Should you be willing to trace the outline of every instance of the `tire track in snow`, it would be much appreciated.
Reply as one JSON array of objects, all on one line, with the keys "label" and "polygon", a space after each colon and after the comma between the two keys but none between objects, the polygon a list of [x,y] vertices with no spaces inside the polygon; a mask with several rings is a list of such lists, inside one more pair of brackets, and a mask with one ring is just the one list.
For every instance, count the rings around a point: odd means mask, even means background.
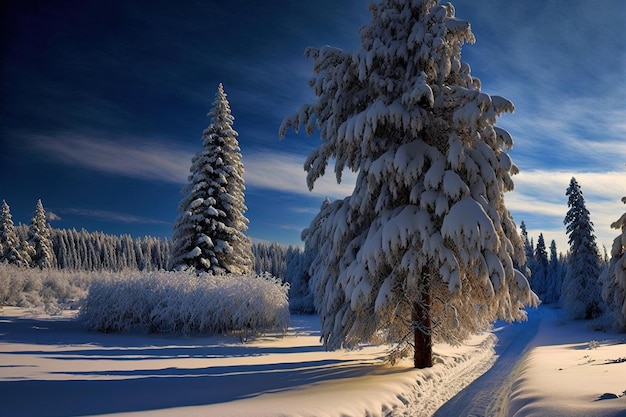
[{"label": "tire track in snow", "polygon": [[506,384],[508,379],[519,360],[523,358],[525,353],[531,346],[531,342],[537,333],[541,316],[533,311],[529,311],[529,318],[527,322],[507,325],[503,328],[497,334],[499,340],[495,347],[498,357],[492,368],[461,391],[438,409],[432,417],[448,417],[453,416],[476,417],[490,417],[489,411],[492,405],[497,401],[498,395]]}]

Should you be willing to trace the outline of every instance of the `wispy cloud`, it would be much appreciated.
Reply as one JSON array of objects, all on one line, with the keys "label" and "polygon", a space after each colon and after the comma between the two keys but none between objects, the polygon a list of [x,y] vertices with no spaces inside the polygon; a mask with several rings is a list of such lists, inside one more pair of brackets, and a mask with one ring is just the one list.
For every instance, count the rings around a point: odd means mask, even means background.
[{"label": "wispy cloud", "polygon": [[291,212],[299,214],[313,215],[313,216],[317,214],[319,212],[319,208],[307,207],[293,207],[289,209]]},{"label": "wispy cloud", "polygon": [[607,104],[599,99],[589,99],[572,102],[555,109],[553,104],[545,103],[537,108],[521,107],[517,113],[512,116],[505,116],[500,124],[512,134],[516,143],[512,154],[516,163],[523,169],[535,169],[549,166],[555,169],[571,169],[601,171],[622,169],[626,160],[626,147],[623,142],[626,135],[626,109],[616,106],[611,110],[594,113],[592,109],[599,108]]},{"label": "wispy cloud", "polygon": [[46,220],[49,222],[56,221],[60,221],[61,219],[62,218],[53,212],[48,210],[45,214],[46,214]]},{"label": "wispy cloud", "polygon": [[[34,150],[45,152],[47,157],[62,163],[106,173],[140,179],[182,184],[186,182],[193,152],[178,146],[167,146],[162,143],[138,137],[120,137],[106,138],[104,133],[78,133],[62,132],[53,136],[33,135],[23,136]],[[357,176],[350,172],[345,172],[341,184],[337,184],[330,166],[328,174],[316,181],[314,189],[310,192],[306,184],[306,173],[303,168],[305,156],[287,153],[252,152],[244,154],[245,180],[247,186],[317,197],[343,198],[351,193]]]},{"label": "wispy cloud", "polygon": [[330,167],[325,176],[316,181],[314,189],[309,191],[306,184],[306,173],[303,167],[305,156],[283,153],[256,153],[242,156],[246,172],[245,179],[247,187],[254,187],[317,197],[342,198],[352,193],[356,179],[356,174],[349,172],[344,172],[342,183],[338,185]]},{"label": "wispy cloud", "polygon": [[61,132],[50,136],[42,135],[29,135],[24,137],[33,149],[45,152],[48,158],[63,163],[110,174],[140,179],[180,184],[186,181],[193,153],[179,146],[166,145],[160,142],[134,137],[112,137],[103,133],[89,133]]},{"label": "wispy cloud", "polygon": [[103,210],[98,210],[74,208],[62,209],[63,214],[64,213],[93,218],[103,221],[116,223],[137,224],[170,224],[172,223],[160,220],[136,216],[124,213],[115,212]]},{"label": "wispy cloud", "polygon": [[522,169],[544,169],[590,171],[613,171],[622,169],[626,158],[624,139],[626,135],[626,86],[623,82],[623,75],[626,68],[626,47],[620,38],[615,36],[622,26],[626,11],[621,2],[613,0],[596,4],[583,0],[571,0],[565,8],[557,2],[518,2],[505,5],[497,0],[458,0],[457,15],[469,19],[477,36],[477,44],[464,48],[464,55],[482,81],[484,92],[506,96],[516,104],[515,114],[503,116],[499,123],[511,132],[516,142],[513,154],[515,160]]},{"label": "wispy cloud", "polygon": [[626,182],[626,170],[620,171],[601,172],[559,171],[538,170],[530,171],[523,171],[514,177],[515,191],[506,195],[507,206],[513,214],[518,224],[523,220],[527,223],[529,234],[535,236],[542,232],[547,239],[554,239],[561,251],[565,252],[567,248],[567,241],[565,227],[562,222],[568,210],[566,190],[572,177],[575,177],[580,186],[593,223],[599,246],[605,245],[608,249],[618,232],[610,228],[610,224],[616,220],[624,212],[625,208],[620,199],[626,194],[626,190],[623,186]]}]

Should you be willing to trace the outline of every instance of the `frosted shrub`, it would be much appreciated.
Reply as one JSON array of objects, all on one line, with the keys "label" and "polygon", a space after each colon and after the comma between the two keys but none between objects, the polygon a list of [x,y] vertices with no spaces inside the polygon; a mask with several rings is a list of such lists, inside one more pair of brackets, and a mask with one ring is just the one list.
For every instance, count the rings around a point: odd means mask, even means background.
[{"label": "frosted shrub", "polygon": [[600,347],[600,342],[599,342],[595,340],[592,340],[588,342],[588,344],[587,348],[591,350],[596,349]]},{"label": "frosted shrub", "polygon": [[31,308],[43,308],[47,312],[51,313],[70,308],[75,308],[80,300],[86,296],[89,286],[95,277],[94,273],[82,271],[69,271],[53,269],[26,268],[0,262],[0,306],[13,306]]},{"label": "frosted shrub", "polygon": [[190,271],[165,272],[161,271],[142,275],[128,274],[103,279],[93,284],[77,318],[84,322],[89,329],[105,332],[143,331],[161,333],[204,334],[229,333],[257,334],[272,330],[285,331],[289,321],[288,298],[288,285],[269,275],[254,276],[197,274]]}]

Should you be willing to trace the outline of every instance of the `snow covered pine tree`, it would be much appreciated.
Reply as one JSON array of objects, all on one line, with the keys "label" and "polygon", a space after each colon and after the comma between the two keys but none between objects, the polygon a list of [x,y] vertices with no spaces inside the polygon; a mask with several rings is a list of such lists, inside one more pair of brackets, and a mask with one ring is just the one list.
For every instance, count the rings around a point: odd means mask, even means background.
[{"label": "snow covered pine tree", "polygon": [[563,263],[559,258],[559,254],[557,253],[556,242],[552,239],[550,246],[550,256],[547,277],[548,275],[547,292],[545,298],[541,300],[546,303],[553,303],[558,302],[560,298],[564,269]]},{"label": "snow covered pine tree", "polygon": [[[604,299],[613,313],[615,327],[622,331],[626,331],[626,211],[617,221],[611,224],[612,228],[621,230],[621,234],[614,239],[611,251],[611,259],[608,267],[603,273],[600,280],[603,282],[602,295]],[[626,197],[622,197],[622,202],[626,204]]]},{"label": "snow covered pine tree", "polygon": [[181,192],[183,196],[178,207],[180,213],[174,225],[172,257],[172,268],[177,269],[189,266],[201,271],[219,273],[252,274],[254,258],[252,254],[251,241],[244,233],[247,229],[248,220],[243,214],[247,210],[244,199],[244,170],[236,132],[232,127],[234,120],[222,84],[219,84],[211,112],[211,123],[203,133],[202,142],[203,148],[193,158],[187,185]]},{"label": "snow covered pine tree", "polygon": [[323,144],[305,160],[309,189],[324,174],[329,161],[334,159],[337,181],[346,167],[359,174],[352,195],[326,206],[313,221],[307,237],[319,251],[311,267],[313,289],[322,323],[322,340],[327,348],[353,347],[362,342],[391,343],[396,347],[388,353],[392,362],[413,352],[415,368],[432,367],[432,340],[456,343],[485,328],[493,319],[525,320],[525,306],[539,303],[523,274],[513,268],[525,263],[522,241],[502,196],[514,187],[510,176],[518,171],[506,151],[513,146],[510,134],[494,125],[498,115],[515,107],[505,98],[481,93],[479,80],[471,76],[469,65],[461,61],[462,44],[475,41],[468,22],[455,18],[453,5],[433,0],[384,0],[370,5],[371,22],[360,30],[361,49],[349,53],[329,46],[307,49],[306,56],[314,59],[314,77],[310,83],[318,99],[301,107],[299,112],[283,121],[279,134],[284,137],[288,129],[304,127],[309,135],[318,127]]},{"label": "snow covered pine tree", "polygon": [[28,245],[31,251],[30,257],[31,259],[31,265],[41,268],[49,268],[53,266],[54,259],[54,255],[51,238],[51,228],[47,220],[45,210],[40,198],[36,204],[36,208],[30,223],[28,231]]},{"label": "snow covered pine tree", "polygon": [[23,250],[23,246],[18,237],[12,218],[9,205],[3,199],[0,215],[0,262],[4,262],[20,266],[28,266],[30,262],[30,256]]},{"label": "snow covered pine tree", "polygon": [[599,254],[594,233],[593,224],[590,219],[590,214],[586,207],[581,187],[573,176],[566,191],[569,209],[564,220],[569,238],[568,242],[570,246],[567,272],[563,282],[561,300],[564,310],[574,319],[590,319],[598,317],[602,312],[601,286],[599,282],[599,278],[601,271]]},{"label": "snow covered pine tree", "polygon": [[543,300],[546,296],[549,278],[548,275],[548,254],[546,249],[545,240],[542,233],[540,233],[537,242],[533,256],[533,264],[532,274],[530,281],[532,290]]}]

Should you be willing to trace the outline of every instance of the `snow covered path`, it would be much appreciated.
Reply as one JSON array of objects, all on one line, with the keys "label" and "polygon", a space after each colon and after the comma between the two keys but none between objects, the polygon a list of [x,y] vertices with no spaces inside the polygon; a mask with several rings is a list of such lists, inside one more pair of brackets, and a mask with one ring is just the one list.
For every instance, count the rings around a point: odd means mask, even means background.
[{"label": "snow covered path", "polygon": [[626,417],[626,338],[623,334],[593,331],[589,321],[574,321],[563,319],[563,311],[544,306],[536,310],[529,310],[529,321],[525,323],[508,325],[496,330],[499,341],[495,348],[498,358],[492,368],[447,402],[435,413],[434,417],[462,416],[469,417]]},{"label": "snow covered path", "polygon": [[529,310],[529,322],[509,324],[499,328],[494,332],[499,340],[495,347],[497,359],[493,367],[447,402],[435,413],[432,417],[445,417],[456,416],[479,417],[488,416],[488,411],[497,399],[498,394],[509,381],[509,377],[519,361],[530,347],[532,341],[537,333],[541,319],[541,315],[537,311]]}]

